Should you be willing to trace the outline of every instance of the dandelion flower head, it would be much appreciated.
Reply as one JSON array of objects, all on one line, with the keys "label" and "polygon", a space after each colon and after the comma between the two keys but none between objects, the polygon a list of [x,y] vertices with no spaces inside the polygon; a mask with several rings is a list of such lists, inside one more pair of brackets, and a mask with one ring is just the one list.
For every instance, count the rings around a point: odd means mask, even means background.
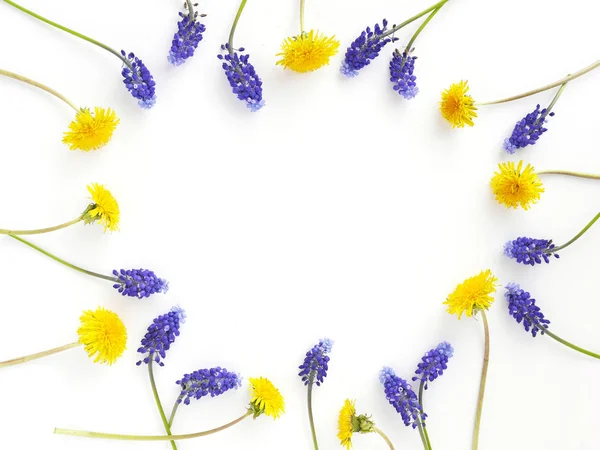
[{"label": "dandelion flower head", "polygon": [[310,30],[297,36],[286,38],[282,44],[282,52],[275,55],[283,57],[275,63],[281,65],[286,69],[301,73],[314,71],[324,66],[329,64],[330,58],[337,54],[340,44],[334,37],[328,37],[314,30]]},{"label": "dandelion flower head", "polygon": [[106,145],[111,139],[116,128],[119,123],[119,119],[114,111],[110,108],[106,109],[95,106],[93,114],[89,108],[81,108],[76,114],[75,118],[69,125],[69,131],[64,133],[63,142],[69,146],[70,150],[81,150],[87,152],[100,149]]},{"label": "dandelion flower head", "polygon": [[84,213],[84,217],[85,223],[93,223],[97,221],[104,227],[104,231],[114,231],[118,230],[118,226],[120,219],[120,212],[118,203],[109,190],[97,183],[93,183],[87,186],[88,191],[91,195],[93,203],[89,206]]},{"label": "dandelion flower head", "polygon": [[529,209],[531,205],[536,203],[540,199],[540,195],[544,190],[542,183],[538,176],[535,172],[533,167],[529,163],[523,170],[523,161],[520,161],[516,167],[514,162],[499,163],[500,172],[495,172],[490,184],[497,202],[504,205],[508,208],[516,208],[520,206],[525,210]]},{"label": "dandelion flower head", "polygon": [[457,286],[455,290],[448,296],[444,304],[448,305],[448,313],[457,315],[459,319],[464,312],[469,317],[480,310],[486,310],[490,307],[494,300],[492,293],[496,292],[496,284],[498,280],[489,269],[465,280],[465,281]]},{"label": "dandelion flower head", "polygon": [[440,110],[443,117],[451,124],[453,128],[462,128],[466,125],[470,126],[474,126],[473,118],[477,117],[476,109],[473,98],[467,94],[469,88],[466,80],[461,82],[452,84],[450,87],[442,92],[442,99],[440,103]]},{"label": "dandelion flower head", "polygon": [[338,419],[338,432],[337,436],[342,446],[344,446],[348,450],[353,446],[351,441],[354,429],[355,414],[356,414],[354,401],[346,399],[344,405],[340,411]]},{"label": "dandelion flower head", "polygon": [[274,386],[270,380],[262,377],[258,378],[249,378],[251,394],[251,398],[250,403],[251,409],[254,413],[254,417],[258,417],[262,413],[275,419],[279,418],[282,413],[283,415],[285,408],[285,404],[284,399],[278,389]]},{"label": "dandelion flower head", "polygon": [[79,343],[83,344],[85,350],[92,359],[95,356],[94,362],[105,363],[112,365],[123,353],[126,348],[127,336],[127,332],[123,323],[117,314],[101,307],[94,311],[84,311],[80,318],[81,324],[77,332],[79,337]]}]

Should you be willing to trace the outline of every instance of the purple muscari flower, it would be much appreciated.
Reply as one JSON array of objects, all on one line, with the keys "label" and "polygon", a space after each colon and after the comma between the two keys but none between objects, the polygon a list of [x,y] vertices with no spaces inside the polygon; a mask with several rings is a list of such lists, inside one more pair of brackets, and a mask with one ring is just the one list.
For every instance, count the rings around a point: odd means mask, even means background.
[{"label": "purple muscari flower", "polygon": [[525,147],[528,145],[533,145],[547,129],[543,125],[547,121],[546,117],[550,116],[554,116],[554,111],[547,114],[547,108],[540,110],[540,105],[538,104],[535,110],[527,115],[516,124],[510,138],[506,138],[503,145],[504,149],[510,154],[514,154],[517,149]]},{"label": "purple muscari flower", "polygon": [[301,377],[305,385],[312,384],[316,380],[316,385],[320,386],[327,374],[329,358],[330,357],[326,355],[331,352],[333,341],[327,338],[323,338],[310,350],[306,354],[303,364],[299,366],[300,371],[298,375]]},{"label": "purple muscari flower", "polygon": [[185,374],[182,379],[175,383],[181,386],[181,392],[177,400],[178,403],[190,404],[191,399],[200,399],[205,396],[209,396],[214,397],[220,395],[231,389],[236,389],[240,387],[242,379],[237,373],[227,371],[225,368],[218,367],[209,369],[203,369],[195,371],[190,374]]},{"label": "purple muscari flower", "polygon": [[185,322],[186,315],[184,310],[177,306],[172,308],[169,312],[154,319],[152,324],[148,327],[147,332],[141,342],[141,346],[136,352],[146,355],[144,358],[136,363],[139,367],[142,363],[148,364],[151,360],[157,363],[161,366],[165,364],[160,360],[166,358],[166,352],[179,334],[180,325]]},{"label": "purple muscari flower", "polygon": [[441,342],[436,348],[429,351],[422,357],[422,361],[418,363],[417,369],[415,372],[417,376],[412,377],[412,381],[420,380],[424,382],[424,388],[428,389],[428,383],[433,381],[443,374],[443,371],[447,369],[447,365],[448,361],[453,355],[454,350],[450,343],[446,342]]},{"label": "purple muscari flower", "polygon": [[364,67],[370,64],[371,60],[375,59],[379,54],[382,48],[390,42],[398,41],[398,38],[382,37],[387,28],[388,21],[384,19],[382,23],[383,29],[378,23],[374,27],[374,31],[369,27],[358,36],[347,49],[344,60],[339,71],[348,78],[352,78],[358,75],[358,71]]},{"label": "purple muscari flower", "polygon": [[121,50],[121,55],[126,58],[129,62],[122,70],[123,81],[126,87],[134,98],[138,99],[139,106],[145,109],[149,109],[156,103],[155,86],[155,81],[147,68],[142,61],[132,53],[126,54],[125,50]]},{"label": "purple muscari flower", "polygon": [[521,263],[527,265],[541,264],[542,258],[546,263],[550,263],[550,256],[557,258],[560,256],[552,251],[555,247],[551,240],[535,239],[524,237],[518,237],[517,239],[507,242],[504,247],[504,254],[508,257],[517,261],[517,263]]},{"label": "purple muscari flower", "polygon": [[142,269],[138,269],[126,270],[122,269],[119,271],[113,269],[113,274],[119,281],[112,286],[120,292],[123,296],[127,296],[141,298],[149,297],[153,294],[158,293],[166,293],[169,288],[168,281],[157,277],[153,271]]},{"label": "purple muscari flower", "polygon": [[522,322],[526,331],[531,333],[534,338],[538,332],[544,335],[544,329],[548,328],[549,320],[544,318],[543,314],[535,303],[535,299],[531,298],[530,292],[523,291],[517,283],[509,283],[506,287],[507,291],[504,295],[508,302],[508,306],[509,314],[513,316],[518,323]]},{"label": "purple muscari flower", "polygon": [[381,370],[379,378],[384,387],[386,398],[389,402],[401,416],[405,426],[412,426],[413,429],[417,427],[419,423],[424,424],[426,418],[426,414],[422,412],[422,408],[418,401],[417,395],[414,392],[409,384],[404,380],[396,375],[393,369],[389,367],[385,367]]},{"label": "purple muscari flower", "polygon": [[174,35],[171,48],[168,57],[168,61],[175,66],[183,64],[188,58],[192,57],[199,43],[203,38],[203,34],[206,30],[205,25],[197,21],[198,13],[194,11],[193,17],[188,13],[179,12],[181,19],[177,24],[178,30]]},{"label": "purple muscari flower", "polygon": [[394,83],[393,88],[396,91],[407,100],[414,98],[418,94],[419,90],[415,81],[417,77],[413,75],[414,67],[414,63],[417,57],[409,56],[407,52],[400,53],[399,50],[395,50],[389,66],[390,70],[390,81]]},{"label": "purple muscari flower", "polygon": [[262,83],[253,66],[249,62],[249,54],[241,54],[246,49],[242,48],[230,51],[228,44],[223,44],[220,49],[227,52],[225,55],[218,54],[218,58],[223,61],[222,65],[233,92],[241,100],[246,102],[247,106],[252,112],[256,112],[264,106],[265,102],[262,97]]}]

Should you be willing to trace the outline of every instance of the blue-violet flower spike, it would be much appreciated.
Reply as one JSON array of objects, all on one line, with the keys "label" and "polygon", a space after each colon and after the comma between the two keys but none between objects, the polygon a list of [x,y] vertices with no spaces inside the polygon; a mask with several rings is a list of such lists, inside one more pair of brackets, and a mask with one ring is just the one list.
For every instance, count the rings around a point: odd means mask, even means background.
[{"label": "blue-violet flower spike", "polygon": [[122,71],[123,81],[126,87],[133,97],[137,99],[139,106],[145,109],[150,109],[156,103],[155,86],[155,81],[147,68],[142,61],[132,53],[126,55],[125,51],[121,50],[122,56],[127,58],[129,64],[124,67]]},{"label": "blue-violet flower spike", "polygon": [[550,257],[553,256],[558,259],[560,256],[552,251],[555,247],[551,240],[539,239],[534,239],[526,237],[519,237],[516,239],[505,243],[504,250],[504,255],[517,261],[517,263],[534,266],[536,264],[541,264],[543,259],[546,263],[550,263]]},{"label": "blue-violet flower spike", "polygon": [[220,395],[231,389],[236,389],[240,387],[242,379],[237,373],[227,371],[225,368],[218,367],[209,369],[203,369],[195,371],[190,374],[185,374],[182,379],[176,382],[181,388],[181,392],[177,400],[178,403],[190,404],[191,399],[199,399],[209,395],[213,397]]},{"label": "blue-violet flower spike", "polygon": [[422,412],[422,408],[418,401],[417,395],[414,392],[409,384],[404,380],[396,375],[393,369],[389,367],[385,367],[381,370],[379,378],[384,387],[386,398],[389,402],[401,416],[405,426],[412,426],[413,429],[417,427],[420,421],[423,425],[426,418],[426,414]]},{"label": "blue-violet flower spike", "polygon": [[169,312],[154,319],[152,324],[148,327],[147,332],[141,342],[141,347],[136,351],[146,356],[135,364],[140,365],[143,363],[147,364],[152,360],[162,366],[165,364],[160,360],[166,358],[166,352],[170,347],[180,333],[179,329],[181,324],[185,322],[186,315],[184,310],[177,306],[172,308]]},{"label": "blue-violet flower spike", "polygon": [[390,72],[390,80],[393,84],[393,89],[406,99],[408,100],[413,98],[418,94],[419,90],[416,84],[416,77],[413,73],[414,69],[414,64],[417,57],[409,55],[406,51],[401,53],[397,50],[395,50],[389,66]]},{"label": "blue-violet flower spike", "polygon": [[331,352],[333,342],[329,339],[325,338],[320,340],[318,344],[311,349],[306,354],[303,364],[299,366],[300,371],[298,375],[300,376],[305,385],[307,385],[316,381],[316,385],[320,386],[327,374],[329,358],[330,357],[326,355]]},{"label": "blue-violet flower spike", "polygon": [[548,116],[554,116],[554,111],[547,114],[547,108],[540,110],[540,105],[538,104],[535,110],[527,115],[516,124],[510,138],[506,138],[503,145],[504,149],[510,154],[514,154],[517,149],[525,147],[529,145],[534,145],[539,138],[548,129],[543,126],[547,119]]},{"label": "blue-violet flower spike", "polygon": [[441,342],[436,348],[429,351],[422,357],[422,361],[418,363],[417,369],[415,372],[417,376],[413,377],[411,381],[422,380],[424,383],[424,388],[428,390],[428,382],[432,382],[443,374],[444,370],[446,370],[448,361],[453,355],[454,350],[450,343],[446,342]]},{"label": "blue-violet flower spike", "polygon": [[339,71],[348,78],[352,78],[358,75],[358,71],[368,65],[377,57],[384,46],[391,42],[397,41],[399,38],[382,37],[382,35],[387,29],[388,22],[384,19],[382,23],[383,27],[378,24],[375,25],[373,30],[369,27],[361,33],[359,37],[355,39],[347,49],[344,60]]},{"label": "blue-violet flower spike", "polygon": [[138,269],[126,270],[122,269],[119,271],[113,269],[113,275],[120,281],[112,286],[124,296],[142,298],[146,298],[156,293],[165,293],[169,290],[169,285],[167,281],[156,276],[152,270]]},{"label": "blue-violet flower spike", "polygon": [[188,58],[192,57],[199,43],[203,38],[203,34],[206,30],[205,25],[197,21],[198,16],[198,12],[193,12],[193,17],[188,13],[179,12],[181,19],[177,24],[178,30],[174,35],[171,48],[168,56],[168,60],[173,66],[178,66],[184,63]]},{"label": "blue-violet flower spike", "polygon": [[548,328],[549,320],[544,318],[543,314],[535,303],[535,299],[531,298],[530,292],[523,291],[517,283],[509,283],[506,287],[507,291],[504,295],[508,302],[508,308],[510,315],[512,315],[518,323],[522,322],[526,331],[531,333],[534,338],[539,331],[543,335],[545,329]]},{"label": "blue-violet flower spike", "polygon": [[243,54],[244,48],[230,51],[228,44],[224,44],[220,48],[227,53],[224,55],[219,54],[218,58],[223,61],[222,65],[233,92],[239,99],[246,102],[246,106],[253,112],[260,110],[265,104],[262,95],[262,83],[253,66],[249,62],[249,54]]}]

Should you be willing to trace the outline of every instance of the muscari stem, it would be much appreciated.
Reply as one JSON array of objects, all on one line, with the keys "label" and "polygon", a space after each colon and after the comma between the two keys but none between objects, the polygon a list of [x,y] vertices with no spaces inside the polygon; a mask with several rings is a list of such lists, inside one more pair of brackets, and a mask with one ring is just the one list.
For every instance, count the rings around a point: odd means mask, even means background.
[{"label": "muscari stem", "polygon": [[416,39],[423,30],[436,14],[439,12],[443,5],[433,10],[433,11],[423,22],[416,31],[411,38],[406,47],[406,52],[410,52],[413,45]]},{"label": "muscari stem", "polygon": [[171,428],[177,411],[180,404],[180,402],[183,397],[181,394],[177,399],[172,409],[170,417],[168,421],[169,428],[170,426]]},{"label": "muscari stem", "polygon": [[510,97],[498,100],[485,102],[480,102],[476,103],[476,106],[484,106],[488,105],[504,103],[523,98],[548,90],[571,81],[591,71],[600,66],[600,59],[592,64],[584,68],[579,71],[569,75],[557,81],[533,90],[528,91],[524,93]]},{"label": "muscari stem", "polygon": [[[422,379],[420,383],[419,389],[418,400],[423,412],[424,412],[423,398],[424,390],[425,380]],[[429,450],[432,450],[432,448],[430,440],[428,434],[426,425],[422,427],[423,433],[423,437],[424,435]]]},{"label": "muscari stem", "polygon": [[0,234],[19,235],[29,235],[42,234],[59,230],[78,223],[84,220],[83,216],[79,216],[79,217],[68,222],[55,226],[46,228],[29,230],[16,230],[0,229]]},{"label": "muscari stem", "polygon": [[0,363],[0,368],[2,368],[20,364],[47,356],[51,355],[71,349],[82,344],[79,342],[76,342],[69,344],[52,349],[37,353],[1,362]]},{"label": "muscari stem", "polygon": [[118,278],[101,274],[87,270],[75,265],[68,262],[58,257],[30,242],[16,235],[10,234],[10,237],[19,241],[45,255],[62,264],[66,266],[82,273],[113,282],[120,282]]},{"label": "muscari stem", "polygon": [[395,26],[389,30],[381,34],[380,38],[384,38],[394,33],[400,29],[416,20],[430,12],[440,7],[450,0],[442,0],[437,3],[426,9],[420,13],[408,19],[400,24]]},{"label": "muscari stem", "polygon": [[[172,435],[169,423],[167,420],[160,398],[158,392],[155,381],[153,371],[153,356],[152,352],[149,356],[148,366],[148,370],[150,382],[154,398],[166,432],[168,436]],[[171,439],[170,443],[173,450],[177,450],[177,446],[175,442]]]},{"label": "muscari stem", "polygon": [[117,57],[127,65],[131,67],[129,62],[121,53],[106,45],[94,39],[68,28],[50,20],[26,8],[17,4],[11,0],[2,0],[14,7],[29,15],[57,28],[89,42],[95,45],[108,51]]},{"label": "muscari stem", "polygon": [[417,427],[423,444],[424,450],[429,450],[427,439],[425,435],[425,428],[422,423],[421,419],[420,418],[417,422]]},{"label": "muscari stem", "polygon": [[373,427],[373,431],[382,437],[387,444],[389,446],[390,450],[395,450],[391,441],[388,437],[388,436],[384,434],[381,430],[376,427]]},{"label": "muscari stem", "polygon": [[193,19],[195,11],[194,10],[194,6],[192,0],[186,0],[186,2],[188,10],[188,14],[191,19]]},{"label": "muscari stem", "polygon": [[600,355],[587,350],[573,344],[572,343],[561,338],[555,334],[544,328],[541,328],[543,334],[546,334],[555,340],[570,348],[587,355],[595,358],[600,359]]},{"label": "muscari stem", "polygon": [[236,28],[247,1],[248,0],[242,0],[239,7],[233,23],[232,26],[229,37],[228,42],[228,49],[230,54],[233,55],[234,51],[233,46],[233,39],[235,32]]},{"label": "muscari stem", "polygon": [[313,382],[312,380],[308,383],[307,396],[307,404],[309,420],[312,436],[314,448],[316,450],[318,450],[318,445],[315,427],[314,422],[312,407],[312,398]]},{"label": "muscari stem", "polygon": [[118,440],[139,441],[158,441],[177,440],[190,439],[210,435],[224,430],[242,421],[248,417],[252,416],[252,411],[247,411],[246,413],[233,421],[226,424],[220,427],[205,431],[195,433],[178,435],[131,435],[123,434],[101,433],[95,432],[55,428],[54,433],[57,434],[91,438],[97,438]]},{"label": "muscari stem", "polygon": [[301,34],[304,34],[305,28],[305,0],[300,0],[300,22]]},{"label": "muscari stem", "polygon": [[51,88],[43,84],[29,78],[0,68],[0,74],[29,84],[45,91],[53,95],[63,101],[77,112],[81,109],[78,108],[71,102],[65,97],[58,92]]},{"label": "muscari stem", "polygon": [[600,179],[600,174],[594,174],[574,171],[562,170],[542,170],[537,172],[538,175],[548,174],[561,175],[572,176],[581,178],[594,179]]},{"label": "muscari stem", "polygon": [[478,450],[480,425],[485,389],[489,360],[490,345],[488,321],[484,310],[482,308],[480,312],[483,319],[485,340],[483,364],[480,383],[474,429],[472,445],[472,450]]},{"label": "muscari stem", "polygon": [[566,243],[560,246],[558,246],[547,252],[547,253],[551,254],[563,249],[567,247],[576,241],[591,228],[594,224],[600,217],[600,213],[598,213],[579,233]]},{"label": "muscari stem", "polygon": [[546,109],[546,112],[535,122],[539,123],[539,121],[544,120],[547,115],[552,111],[552,109],[556,103],[566,87],[567,83],[563,83],[565,84],[562,84],[557,92],[549,105]]}]

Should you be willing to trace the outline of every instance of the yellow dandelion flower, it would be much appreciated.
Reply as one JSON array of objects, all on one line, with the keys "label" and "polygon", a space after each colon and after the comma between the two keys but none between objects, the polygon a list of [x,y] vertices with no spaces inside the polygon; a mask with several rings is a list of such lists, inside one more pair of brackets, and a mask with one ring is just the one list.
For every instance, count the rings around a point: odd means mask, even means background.
[{"label": "yellow dandelion flower", "polygon": [[127,337],[127,332],[125,327],[118,315],[111,311],[100,307],[95,311],[84,311],[80,319],[81,325],[78,330],[79,342],[84,345],[85,350],[91,358],[95,356],[94,362],[105,363],[112,365],[123,353],[126,347]]},{"label": "yellow dandelion flower", "polygon": [[119,119],[113,110],[95,107],[93,113],[87,108],[81,108],[76,114],[75,118],[69,125],[69,131],[64,133],[63,142],[69,146],[70,150],[79,150],[86,151],[97,150],[105,146],[110,140],[116,128],[119,123]]},{"label": "yellow dandelion flower", "polygon": [[466,80],[459,83],[454,83],[447,89],[442,92],[442,99],[440,103],[440,110],[443,116],[454,128],[458,127],[463,128],[465,124],[470,126],[474,126],[473,118],[477,117],[476,111],[477,109],[474,105],[474,99],[469,95],[467,95],[469,88]]},{"label": "yellow dandelion flower", "polygon": [[479,310],[486,310],[490,307],[494,300],[492,293],[496,292],[496,284],[498,280],[489,269],[466,280],[457,286],[454,292],[450,294],[444,304],[448,305],[448,312],[451,314],[457,314],[460,319],[463,312],[469,317]]},{"label": "yellow dandelion flower", "polygon": [[86,223],[92,223],[98,220],[104,227],[105,233],[107,230],[114,231],[118,230],[118,226],[120,219],[120,212],[118,203],[109,191],[104,186],[96,183],[87,186],[87,188],[92,197],[93,203],[88,209],[85,214]]},{"label": "yellow dandelion flower", "polygon": [[258,414],[263,413],[276,419],[284,412],[284,400],[278,389],[266,378],[261,377],[259,378],[249,378],[251,394],[251,405],[255,413],[255,418]]},{"label": "yellow dandelion flower", "polygon": [[530,205],[535,203],[540,199],[540,195],[544,190],[542,183],[538,176],[535,172],[533,167],[528,163],[523,171],[523,161],[520,161],[515,169],[515,162],[499,163],[500,172],[495,172],[490,184],[497,201],[509,208],[516,208],[520,206],[525,210],[529,209]]},{"label": "yellow dandelion flower", "polygon": [[286,38],[282,44],[282,52],[275,55],[283,57],[276,64],[281,65],[286,69],[290,69],[296,72],[304,73],[316,70],[329,63],[331,57],[337,54],[340,44],[334,37],[328,37],[311,29],[308,33],[303,33],[297,36]]},{"label": "yellow dandelion flower", "polygon": [[348,399],[346,399],[344,405],[340,411],[338,419],[338,432],[337,436],[342,446],[344,446],[348,450],[353,446],[351,441],[354,427],[353,422],[356,413],[355,408],[355,402]]}]

